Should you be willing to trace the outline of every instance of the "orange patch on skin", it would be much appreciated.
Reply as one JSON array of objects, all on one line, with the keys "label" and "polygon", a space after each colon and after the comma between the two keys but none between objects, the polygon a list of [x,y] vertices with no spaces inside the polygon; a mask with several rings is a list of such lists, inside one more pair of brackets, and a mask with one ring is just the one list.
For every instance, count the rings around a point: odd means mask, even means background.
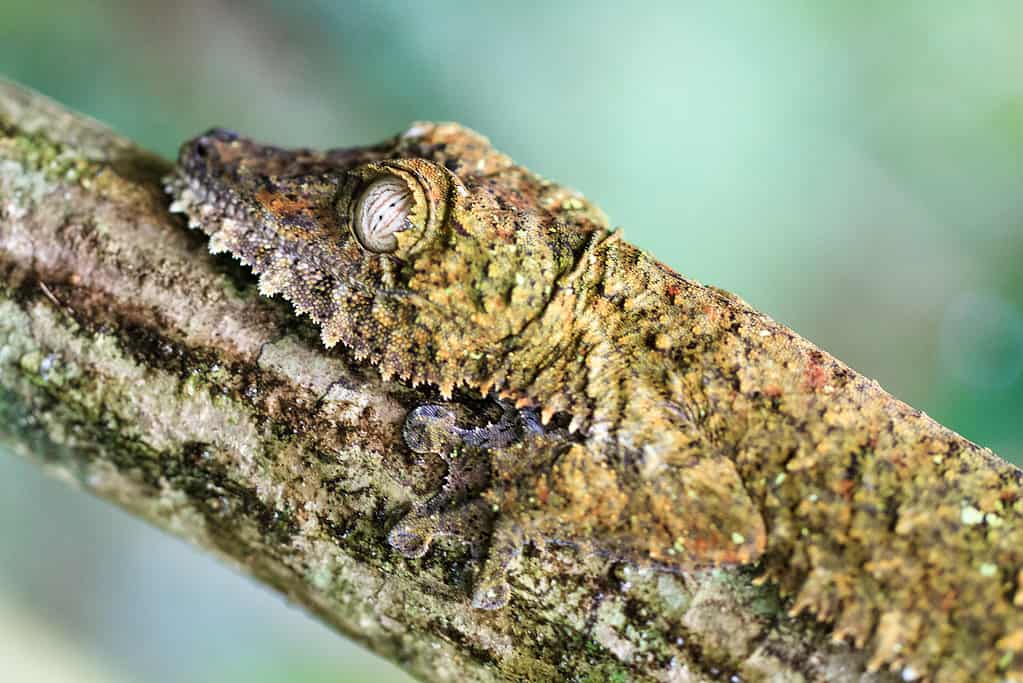
[{"label": "orange patch on skin", "polygon": [[847,501],[851,501],[853,496],[852,495],[856,485],[854,481],[846,479],[844,479],[837,482],[834,487],[837,494]]},{"label": "orange patch on skin", "polygon": [[551,492],[549,484],[546,477],[540,476],[537,480],[535,487],[535,495],[538,501],[542,505],[547,505]]},{"label": "orange patch on skin", "polygon": [[815,361],[811,360],[806,370],[805,376],[807,387],[813,391],[819,391],[827,384],[830,378],[830,373],[825,368]]},{"label": "orange patch on skin", "polygon": [[292,215],[300,213],[311,213],[313,208],[307,199],[298,194],[291,198],[284,194],[274,193],[262,188],[256,195],[256,199],[262,207],[272,214],[283,215]]}]

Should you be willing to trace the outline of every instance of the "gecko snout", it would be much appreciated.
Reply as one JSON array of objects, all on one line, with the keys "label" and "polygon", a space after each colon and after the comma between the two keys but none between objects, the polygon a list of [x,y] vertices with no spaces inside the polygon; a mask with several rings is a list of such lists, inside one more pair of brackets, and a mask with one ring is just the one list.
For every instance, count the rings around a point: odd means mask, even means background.
[{"label": "gecko snout", "polygon": [[224,152],[227,145],[240,139],[238,133],[222,128],[213,128],[183,144],[179,153],[179,165],[185,172],[188,177],[196,181],[218,175],[222,170],[226,160]]},{"label": "gecko snout", "polygon": [[215,127],[210,129],[194,140],[197,145],[208,145],[212,142],[231,142],[236,140],[240,137],[239,134],[226,128]]},{"label": "gecko snout", "polygon": [[184,144],[181,149],[180,156],[182,160],[195,159],[201,159],[205,160],[219,155],[219,145],[232,142],[238,140],[240,136],[235,132],[222,128],[211,128],[211,129]]}]

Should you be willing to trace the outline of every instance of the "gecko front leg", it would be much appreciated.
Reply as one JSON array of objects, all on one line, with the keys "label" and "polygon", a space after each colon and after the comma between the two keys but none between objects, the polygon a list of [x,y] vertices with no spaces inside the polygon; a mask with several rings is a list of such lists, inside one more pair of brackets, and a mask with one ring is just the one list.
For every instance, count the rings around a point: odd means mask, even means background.
[{"label": "gecko front leg", "polygon": [[464,428],[458,425],[469,416],[462,406],[429,404],[415,409],[408,414],[403,430],[403,440],[415,453],[439,455],[447,464],[448,470],[441,490],[424,502],[415,506],[388,535],[389,544],[408,558],[420,557],[427,552],[433,539],[442,536],[454,536],[468,542],[475,556],[479,553],[477,537],[486,534],[491,525],[491,515],[482,499],[471,500],[472,494],[480,491],[489,480],[489,463],[483,452],[487,442],[478,432],[488,428],[500,432],[498,424],[479,428]]},{"label": "gecko front leg", "polygon": [[436,537],[453,537],[468,544],[474,558],[483,562],[473,597],[473,606],[483,609],[498,609],[508,602],[509,589],[504,576],[526,542],[534,540],[529,533],[531,512],[523,511],[521,516],[505,502],[517,499],[516,490],[525,473],[548,464],[556,457],[555,439],[545,430],[534,411],[503,408],[499,419],[478,424],[479,418],[458,404],[427,404],[409,412],[403,430],[403,438],[412,451],[439,455],[447,463],[448,471],[442,488],[427,500],[415,506],[388,534],[388,543],[405,557],[414,558],[424,555]]}]

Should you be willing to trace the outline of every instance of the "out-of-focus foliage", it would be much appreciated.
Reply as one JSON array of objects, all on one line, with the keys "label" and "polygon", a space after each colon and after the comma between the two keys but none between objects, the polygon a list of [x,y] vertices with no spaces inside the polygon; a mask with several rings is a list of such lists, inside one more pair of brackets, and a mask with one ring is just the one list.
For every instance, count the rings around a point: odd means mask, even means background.
[{"label": "out-of-focus foliage", "polygon": [[[479,128],[516,159],[595,198],[629,237],[683,273],[736,292],[959,432],[1017,461],[1023,460],[1023,59],[1017,33],[1023,19],[1021,3],[912,0],[896,3],[745,2],[531,3],[397,2],[155,2],[0,0],[0,73],[48,93],[170,157],[180,140],[216,123],[281,143],[338,146],[383,138],[415,119],[456,119]],[[123,680],[401,680],[401,676],[212,563],[96,502],[69,494],[22,462],[0,458],[0,599],[43,620],[68,649],[88,650]]]}]

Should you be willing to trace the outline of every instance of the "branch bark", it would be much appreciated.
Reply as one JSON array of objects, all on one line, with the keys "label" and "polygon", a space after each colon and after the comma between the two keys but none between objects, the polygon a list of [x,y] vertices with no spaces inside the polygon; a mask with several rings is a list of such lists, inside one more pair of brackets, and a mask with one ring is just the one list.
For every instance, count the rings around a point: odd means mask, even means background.
[{"label": "branch bark", "polygon": [[442,544],[421,560],[406,560],[388,547],[386,533],[403,511],[437,487],[441,463],[416,461],[400,439],[406,411],[437,398],[431,390],[384,381],[340,350],[325,351],[315,330],[294,316],[286,305],[259,297],[250,274],[228,259],[208,256],[204,239],[170,214],[159,182],[169,165],[92,121],[16,85],[0,82],[0,436],[7,445],[65,478],[220,557],[285,594],[327,623],[426,681],[520,681],[889,680],[891,674],[867,674],[864,654],[830,641],[825,628],[808,619],[787,617],[784,603],[769,586],[753,586],[754,571],[723,569],[676,576],[579,556],[566,548],[528,557],[512,579],[517,592],[508,608],[492,613],[468,607],[471,559],[462,547]]}]

